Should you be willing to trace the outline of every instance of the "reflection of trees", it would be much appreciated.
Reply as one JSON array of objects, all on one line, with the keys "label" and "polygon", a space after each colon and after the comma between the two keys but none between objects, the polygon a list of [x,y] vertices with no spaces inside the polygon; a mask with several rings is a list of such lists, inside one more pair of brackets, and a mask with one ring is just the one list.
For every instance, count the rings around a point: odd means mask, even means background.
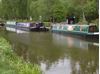
[{"label": "reflection of trees", "polygon": [[46,63],[47,68],[48,70],[50,66],[55,63],[61,58],[65,56],[64,55],[63,52],[64,54],[63,50],[58,49],[60,48],[54,47],[53,47],[49,49],[42,49],[44,48],[38,49],[35,47],[35,49],[33,49],[34,45],[33,47],[25,45],[19,43],[15,45],[15,47],[16,51],[15,51],[18,55],[23,56],[23,57],[25,60],[29,60],[30,62],[34,64],[34,63],[39,64],[42,62]]},{"label": "reflection of trees", "polygon": [[[89,51],[83,50],[80,51],[80,49],[75,48],[77,49],[73,48],[75,49],[70,49],[68,55],[69,55],[71,59],[72,71],[73,69],[72,74],[96,74],[96,70],[98,70],[99,58],[98,47],[94,46],[91,46],[92,49],[88,50]],[[77,66],[79,63],[79,69]],[[94,48],[96,49],[93,49]]]},{"label": "reflection of trees", "polygon": [[48,35],[44,35],[40,33],[41,34],[37,34],[33,35],[31,34],[28,36],[24,36],[23,34],[21,35],[20,36],[15,33],[9,33],[7,36],[8,41],[10,41],[10,42],[14,48],[14,50],[19,56],[23,57],[23,59],[27,61],[27,60],[34,64],[34,63],[39,64],[42,62],[46,64],[48,70],[52,64],[56,63],[59,59],[64,57],[64,50],[60,50],[62,49],[58,47],[60,46],[54,46],[52,43],[52,37],[51,37]]},{"label": "reflection of trees", "polygon": [[[74,38],[70,36],[67,36],[67,37],[57,34],[53,34],[53,39],[55,40],[55,44],[61,45],[65,46],[63,45],[66,45],[66,52],[65,53],[70,57],[71,61],[72,70],[72,74],[94,74],[92,73],[96,74],[96,70],[98,70],[98,60],[99,62],[98,58],[99,60],[98,56],[99,57],[98,53],[99,55],[98,50],[98,46],[94,46],[88,42],[80,39]],[[69,47],[68,45],[73,45]]]},{"label": "reflection of trees", "polygon": [[[62,60],[65,54],[66,54],[70,57],[71,61],[72,70],[72,74],[91,74],[95,73],[96,74],[96,70],[98,69],[98,47],[89,45],[90,49],[89,47],[90,50],[82,50],[75,48],[67,48],[66,51],[62,50],[61,50],[57,47],[51,47],[50,49],[46,49],[45,47],[45,49],[41,48],[41,45],[38,50],[36,46],[28,46],[21,44],[18,43],[17,50],[16,52],[23,56],[25,60],[25,57],[27,57],[26,61],[28,59],[30,62],[34,64],[35,63],[40,64],[42,62],[46,63],[46,68],[49,69],[52,64],[56,63],[54,64],[58,64],[56,62],[60,59],[62,58]],[[79,68],[77,68],[77,65],[79,65]],[[35,49],[32,48],[35,47]],[[95,52],[94,50],[95,47]]]},{"label": "reflection of trees", "polygon": [[[5,38],[9,39],[7,40],[11,42],[14,47],[14,51],[20,56],[22,56],[27,62],[27,60],[34,64],[34,63],[39,64],[42,62],[46,64],[46,69],[48,69],[54,64],[58,64],[56,63],[60,60],[58,59],[64,59],[65,55],[66,56],[70,57],[72,70],[72,74],[94,74],[92,73],[96,74],[96,70],[98,69],[98,63],[99,55],[98,57],[99,52],[98,51],[98,47],[96,46],[90,45],[92,44],[86,43],[86,44],[88,47],[88,50],[87,47],[86,47],[82,48],[82,49],[78,47],[68,47],[66,43],[67,43],[66,37],[64,38],[61,36],[55,36],[54,35],[55,39],[53,38],[52,40],[52,36],[48,35],[48,33],[45,33],[45,36],[43,33],[37,34],[34,35],[34,33],[29,35],[29,36],[24,37],[22,36],[18,37],[17,35],[12,33],[13,34],[11,34]],[[78,41],[79,41],[81,40],[77,40],[77,41],[77,43],[81,43],[79,42]],[[55,42],[58,41],[59,43]],[[76,46],[75,44],[74,46]],[[82,39],[81,41],[82,42]]]}]

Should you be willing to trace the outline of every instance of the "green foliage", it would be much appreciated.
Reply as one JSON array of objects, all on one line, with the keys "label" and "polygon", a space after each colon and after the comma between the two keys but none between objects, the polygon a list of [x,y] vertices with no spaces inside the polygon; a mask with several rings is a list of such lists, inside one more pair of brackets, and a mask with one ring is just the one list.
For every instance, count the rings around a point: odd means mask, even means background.
[{"label": "green foliage", "polygon": [[93,1],[88,1],[86,5],[85,3],[84,10],[86,18],[87,21],[90,22],[92,21],[90,20],[94,20],[98,18],[99,16],[98,11],[99,13],[98,9],[97,5],[98,7],[97,2],[97,0],[91,0]]},{"label": "green foliage", "polygon": [[2,0],[1,5],[2,3],[2,13],[3,11],[2,15],[3,13],[2,17],[6,19],[18,19],[16,18],[21,19],[19,18],[24,19],[27,17],[27,9],[26,11],[27,5],[27,0],[22,1],[24,0]]},{"label": "green foliage", "polygon": [[11,47],[7,41],[3,38],[0,38],[0,61],[1,59],[0,64],[0,74],[41,74],[41,72],[40,68],[36,65],[32,65],[31,63],[27,62],[26,62],[20,58],[13,52]]},{"label": "green foliage", "polygon": [[51,22],[43,22],[46,27],[50,27],[51,26]]},{"label": "green foliage", "polygon": [[82,24],[80,25],[84,24],[88,24],[89,23],[85,20],[87,19],[81,18],[80,19],[78,23],[78,24]]},{"label": "green foliage", "polygon": [[95,23],[93,24],[97,25],[98,29],[99,27],[99,19],[94,19],[96,20],[92,20],[91,23]]},{"label": "green foliage", "polygon": [[62,5],[59,1],[57,4],[53,6],[53,15],[52,15],[54,19],[56,22],[60,22],[65,20],[65,13],[63,3]]},{"label": "green foliage", "polygon": [[39,16],[42,16],[42,21],[44,21],[51,22],[49,21],[56,22],[61,22],[66,20],[66,17],[73,16],[77,17],[76,18],[77,23],[81,18],[82,21],[83,15],[83,11],[86,19],[86,21],[91,22],[91,20],[93,20],[97,19],[99,14],[98,12],[99,6],[98,2],[100,1],[98,0],[2,0],[0,3],[0,16],[5,19],[22,19],[26,20],[30,18],[30,15],[34,21],[39,21]]}]

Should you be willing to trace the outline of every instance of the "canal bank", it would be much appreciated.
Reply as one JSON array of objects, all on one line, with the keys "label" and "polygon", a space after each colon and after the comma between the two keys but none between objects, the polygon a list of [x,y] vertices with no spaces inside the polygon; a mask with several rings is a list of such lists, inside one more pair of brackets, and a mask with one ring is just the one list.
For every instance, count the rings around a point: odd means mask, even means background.
[{"label": "canal bank", "polygon": [[0,64],[0,74],[41,74],[41,70],[40,70],[39,66],[38,66],[34,64],[34,65],[29,62],[25,62],[22,58],[18,57],[19,56],[15,54],[17,53],[14,53],[12,48],[9,43],[10,42],[7,42],[4,38],[0,37],[0,61],[1,59]]}]

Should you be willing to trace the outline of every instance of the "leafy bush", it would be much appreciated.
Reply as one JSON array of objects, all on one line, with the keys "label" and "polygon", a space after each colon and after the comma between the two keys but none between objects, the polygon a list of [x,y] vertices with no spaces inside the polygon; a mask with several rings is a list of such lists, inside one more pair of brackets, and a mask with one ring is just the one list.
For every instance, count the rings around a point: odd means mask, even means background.
[{"label": "leafy bush", "polygon": [[51,22],[43,22],[46,27],[50,27]]},{"label": "leafy bush", "polygon": [[97,20],[92,20],[91,23],[93,23],[99,27],[99,19],[95,19]]}]

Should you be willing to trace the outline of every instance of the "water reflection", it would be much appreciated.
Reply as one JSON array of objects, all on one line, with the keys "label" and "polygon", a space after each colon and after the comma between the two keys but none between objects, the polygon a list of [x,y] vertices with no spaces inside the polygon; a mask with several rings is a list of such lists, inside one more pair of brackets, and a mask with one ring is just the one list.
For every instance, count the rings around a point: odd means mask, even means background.
[{"label": "water reflection", "polygon": [[89,42],[84,40],[75,38],[73,37],[60,35],[58,34],[54,34],[47,32],[45,33],[41,32],[35,33],[35,32],[33,33],[23,33],[19,34],[15,33],[6,33],[4,37],[12,44],[14,51],[15,52],[20,56],[24,58],[27,61],[29,61],[34,64],[35,63],[40,65],[45,74],[98,74],[99,54],[99,46],[97,45],[92,45],[94,44],[93,42]]},{"label": "water reflection", "polygon": [[91,42],[81,39],[70,36],[65,36],[57,34],[53,34],[53,40],[55,44],[61,45],[71,48],[75,47],[81,49],[87,49],[88,50],[90,46],[88,45],[95,45],[99,46],[99,43],[95,42]]}]

